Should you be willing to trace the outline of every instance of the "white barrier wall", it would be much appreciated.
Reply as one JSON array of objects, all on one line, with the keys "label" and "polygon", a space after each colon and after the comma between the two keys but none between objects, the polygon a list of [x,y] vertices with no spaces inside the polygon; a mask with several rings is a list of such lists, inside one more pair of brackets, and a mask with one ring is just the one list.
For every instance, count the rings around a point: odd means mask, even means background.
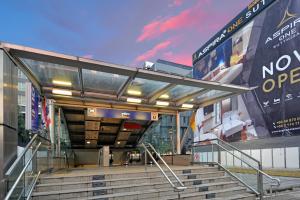
[{"label": "white barrier wall", "polygon": [[[243,152],[251,156],[262,163],[263,168],[286,169],[300,169],[299,151],[300,147],[289,147],[287,148],[283,148],[261,149],[255,149],[243,150]],[[229,153],[222,151],[221,154],[221,164],[225,166],[238,167],[248,167],[246,164],[242,163],[239,159],[235,158]],[[209,162],[213,161],[217,162],[218,158],[218,153],[215,151],[213,155],[211,152],[195,152],[194,155],[195,162]],[[239,157],[241,156],[241,153],[236,151],[230,151]]]}]

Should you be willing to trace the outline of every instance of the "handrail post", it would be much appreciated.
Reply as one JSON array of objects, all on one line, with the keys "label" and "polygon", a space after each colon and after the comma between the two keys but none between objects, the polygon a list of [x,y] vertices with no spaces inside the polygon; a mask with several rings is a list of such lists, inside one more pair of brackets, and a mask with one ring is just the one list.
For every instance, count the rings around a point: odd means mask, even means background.
[{"label": "handrail post", "polygon": [[[218,143],[217,147],[218,155],[218,163],[221,164],[221,155],[219,143],[219,140],[217,140],[217,145]],[[221,170],[220,166],[218,164],[218,169]]]},{"label": "handrail post", "polygon": [[144,152],[145,156],[144,154],[145,158],[145,164],[144,162],[145,166],[145,171],[147,171],[147,154],[146,147],[144,147],[144,150],[145,154]]},{"label": "handrail post", "polygon": [[258,167],[260,171],[258,171],[257,178],[258,184],[257,182],[258,186],[258,191],[260,194],[260,200],[262,200],[264,195],[263,182],[263,176],[261,172],[262,170],[262,164],[260,163],[258,163]]}]

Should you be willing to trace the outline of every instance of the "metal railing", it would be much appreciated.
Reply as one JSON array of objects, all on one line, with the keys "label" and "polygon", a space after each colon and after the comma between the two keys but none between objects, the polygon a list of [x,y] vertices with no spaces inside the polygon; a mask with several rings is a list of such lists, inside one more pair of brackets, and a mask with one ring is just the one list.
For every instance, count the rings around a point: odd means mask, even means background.
[{"label": "metal railing", "polygon": [[50,141],[42,137],[35,133],[31,139],[22,152],[7,171],[5,174],[6,184],[6,191],[7,191],[6,195],[5,200],[14,199],[29,199],[36,183],[42,171],[46,171],[49,166],[49,156],[48,152],[51,145]]},{"label": "metal railing", "polygon": [[[145,143],[147,144],[142,143],[141,146],[144,148],[145,152],[145,167],[147,167],[147,154],[148,154],[157,167],[158,167],[163,175],[174,189],[174,191],[178,191],[179,192],[185,190],[186,188],[182,182],[174,172],[162,158],[152,145],[149,143]],[[171,174],[176,180],[176,182],[171,181],[171,180],[169,177],[160,165],[153,156],[151,152],[152,150],[158,158],[164,165],[169,171]]]},{"label": "metal railing", "polygon": [[[273,188],[274,186],[279,187],[280,183],[280,180],[269,175],[262,170],[262,166],[261,162],[244,152],[240,150],[234,146],[222,140],[217,138],[203,142],[199,144],[194,144],[192,149],[193,159],[193,163],[217,164],[221,168],[227,173],[235,178],[239,181],[250,190],[256,194],[262,200],[265,194],[264,189],[264,178],[270,186],[270,193],[272,197]],[[227,158],[230,158],[231,163],[231,167],[233,167],[235,161],[238,161],[238,166],[249,169],[253,171],[257,174],[256,181],[256,187],[251,184],[247,177],[244,179],[237,174],[233,172],[230,167],[227,166]],[[230,157],[227,157],[229,153]]]}]

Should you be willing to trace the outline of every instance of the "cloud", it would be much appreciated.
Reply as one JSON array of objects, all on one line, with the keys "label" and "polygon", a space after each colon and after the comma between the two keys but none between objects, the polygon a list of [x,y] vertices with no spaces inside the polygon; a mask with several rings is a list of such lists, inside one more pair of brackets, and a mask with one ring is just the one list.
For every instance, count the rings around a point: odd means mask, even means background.
[{"label": "cloud", "polygon": [[182,5],[183,4],[183,0],[173,0],[172,3],[169,4],[169,7],[177,7]]},{"label": "cloud", "polygon": [[90,59],[93,59],[93,55],[91,54],[87,54],[82,56],[84,58]]},{"label": "cloud", "polygon": [[188,27],[193,27],[205,20],[206,16],[206,12],[203,8],[204,4],[206,4],[210,1],[206,0],[202,2],[200,3],[202,4],[199,3],[192,7],[184,10],[177,15],[170,17],[162,19],[155,20],[144,26],[141,34],[137,37],[137,42],[143,42],[143,41],[155,38],[169,31],[176,30],[181,30]]},{"label": "cloud", "polygon": [[167,52],[163,54],[163,59],[173,62],[189,66],[192,66],[192,55],[188,53],[174,53],[171,51]]},{"label": "cloud", "polygon": [[136,63],[138,62],[142,62],[150,59],[157,55],[157,54],[163,50],[167,49],[171,44],[171,41],[170,40],[166,40],[166,41],[160,43],[154,46],[154,47],[143,54],[137,57],[136,57],[135,61]]}]

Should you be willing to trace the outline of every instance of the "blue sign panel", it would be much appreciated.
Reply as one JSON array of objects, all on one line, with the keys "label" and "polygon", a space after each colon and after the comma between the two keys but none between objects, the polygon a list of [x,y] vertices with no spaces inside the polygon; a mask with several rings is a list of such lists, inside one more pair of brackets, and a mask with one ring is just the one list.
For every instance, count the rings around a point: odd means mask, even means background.
[{"label": "blue sign panel", "polygon": [[148,112],[131,111],[123,110],[105,109],[97,108],[89,108],[87,114],[90,117],[112,118],[124,119],[137,120],[146,120],[144,121],[158,120],[152,118],[158,115],[155,114],[150,112]]}]

